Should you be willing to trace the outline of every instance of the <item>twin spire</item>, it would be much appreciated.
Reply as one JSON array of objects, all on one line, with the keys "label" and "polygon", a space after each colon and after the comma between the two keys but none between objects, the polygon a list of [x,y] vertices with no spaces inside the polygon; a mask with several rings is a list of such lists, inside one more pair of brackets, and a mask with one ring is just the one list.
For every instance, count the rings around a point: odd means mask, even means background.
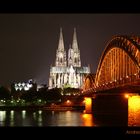
[{"label": "twin spire", "polygon": [[64,51],[64,44],[63,37],[62,28],[60,28],[60,35],[59,39],[58,50],[63,51]]},{"label": "twin spire", "polygon": [[77,41],[76,28],[74,28],[73,40],[72,44],[72,48],[77,51],[78,51],[78,45]]},{"label": "twin spire", "polygon": [[[63,38],[62,27],[60,29],[60,33],[58,46],[58,50],[63,51],[64,51],[64,42]],[[78,50],[78,45],[77,41],[76,28],[74,28],[74,31],[72,45],[72,49],[76,50],[77,52]]]},{"label": "twin spire", "polygon": [[67,61],[66,56],[66,52],[64,48],[64,42],[63,37],[62,28],[60,28],[60,34],[59,39],[58,48],[56,52],[56,66],[66,67],[68,63],[68,65],[68,66],[72,66],[71,65],[75,67],[81,67],[80,52],[78,48],[77,37],[76,32],[76,28],[74,28],[74,31],[72,43],[72,48],[70,45],[68,52],[68,62]]}]

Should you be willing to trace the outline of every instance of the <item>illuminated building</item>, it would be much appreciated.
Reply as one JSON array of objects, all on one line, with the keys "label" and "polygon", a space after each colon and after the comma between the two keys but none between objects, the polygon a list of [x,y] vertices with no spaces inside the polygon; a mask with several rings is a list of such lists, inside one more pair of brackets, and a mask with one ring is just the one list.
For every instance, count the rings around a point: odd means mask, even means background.
[{"label": "illuminated building", "polygon": [[32,94],[36,93],[37,89],[37,85],[35,81],[31,79],[27,80],[29,81],[23,82],[13,82],[11,85],[11,94],[12,98],[17,100],[20,99],[21,96],[27,94],[25,93],[30,94],[34,93]]},{"label": "illuminated building", "polygon": [[29,82],[22,82],[14,83],[13,88],[14,86],[15,91],[22,91],[20,90],[26,91],[30,89],[31,88],[33,88],[34,84],[31,78],[30,80],[27,81]]},{"label": "illuminated building", "polygon": [[64,47],[64,43],[63,38],[62,29],[60,29],[60,35],[59,39],[58,48],[56,52],[56,57],[55,66],[51,66],[50,71],[49,84],[49,88],[53,88],[57,87],[58,88],[62,88],[66,86],[74,88],[81,88],[82,84],[83,84],[83,80],[84,76],[90,73],[90,68],[86,66],[81,66],[80,51],[78,48],[78,44],[77,40],[76,29],[74,29],[74,31],[72,45],[69,46],[68,53],[68,57],[66,57],[66,51]]}]

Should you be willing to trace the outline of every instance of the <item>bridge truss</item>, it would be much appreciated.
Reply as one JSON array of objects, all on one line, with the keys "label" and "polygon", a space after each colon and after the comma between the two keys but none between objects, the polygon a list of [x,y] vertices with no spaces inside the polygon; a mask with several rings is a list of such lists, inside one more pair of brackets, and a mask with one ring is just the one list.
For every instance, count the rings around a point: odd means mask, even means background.
[{"label": "bridge truss", "polygon": [[[93,81],[93,78],[91,78],[91,75],[86,77],[84,86],[86,91],[87,90],[91,89],[94,91],[100,91],[109,89],[122,86],[129,85],[139,85],[140,83],[140,37],[132,36],[114,36],[107,44],[104,51],[103,51],[97,70],[96,75]],[[89,82],[90,84],[90,85],[88,84]]]}]

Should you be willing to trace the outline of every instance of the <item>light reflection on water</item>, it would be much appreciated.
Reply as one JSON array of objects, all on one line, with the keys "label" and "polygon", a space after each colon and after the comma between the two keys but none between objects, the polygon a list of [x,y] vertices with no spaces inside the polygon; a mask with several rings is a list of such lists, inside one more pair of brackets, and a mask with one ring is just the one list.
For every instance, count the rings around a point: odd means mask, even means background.
[{"label": "light reflection on water", "polygon": [[42,126],[42,111],[40,109],[38,112],[39,117],[38,115],[38,126]]},{"label": "light reflection on water", "polygon": [[[116,121],[114,124],[115,126],[118,118],[114,118],[116,117],[114,115],[109,117],[108,114],[103,114],[98,116],[93,113],[94,114],[87,114],[82,112],[84,111],[55,111],[35,110],[6,110],[2,111],[0,111],[0,126],[12,126],[10,127],[17,126],[37,126],[39,127],[46,126],[85,126],[90,127],[111,125],[108,123],[110,123],[113,121],[111,120]],[[133,126],[131,127],[140,126],[140,96],[136,95],[137,96],[133,95],[134,96],[129,96],[128,101],[128,118],[126,118],[126,120],[128,119],[128,126]],[[117,124],[118,125],[122,126],[121,125],[121,124]]]},{"label": "light reflection on water", "polygon": [[5,111],[0,111],[0,126],[13,126],[40,126],[38,127],[45,126],[93,126],[93,118],[92,114],[83,114],[83,112],[79,111],[52,111],[36,110],[38,111],[29,110],[13,111],[15,110],[8,111],[9,110]]},{"label": "light reflection on water", "polygon": [[83,122],[83,126],[95,126],[95,124],[93,124],[93,114],[83,114],[81,115]]},{"label": "light reflection on water", "polygon": [[14,111],[12,109],[10,112],[10,126],[14,126]]},{"label": "light reflection on water", "polygon": [[6,118],[6,111],[0,111],[0,126],[4,126],[4,122]]},{"label": "light reflection on water", "polygon": [[136,95],[138,96],[130,96],[128,99],[128,126],[140,126],[140,96]]}]

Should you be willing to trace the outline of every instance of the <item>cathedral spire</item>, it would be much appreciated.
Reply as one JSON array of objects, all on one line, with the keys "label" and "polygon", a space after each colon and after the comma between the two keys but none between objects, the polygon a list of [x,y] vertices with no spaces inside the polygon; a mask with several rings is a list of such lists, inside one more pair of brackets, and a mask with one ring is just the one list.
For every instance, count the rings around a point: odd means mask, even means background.
[{"label": "cathedral spire", "polygon": [[59,41],[58,48],[59,51],[64,51],[64,44],[63,37],[62,28],[61,26],[60,31]]},{"label": "cathedral spire", "polygon": [[76,32],[76,28],[74,28],[73,40],[72,44],[72,48],[73,52],[72,58],[73,62],[72,60],[72,65],[75,67],[81,67],[81,63],[80,54],[80,50],[78,49],[78,45]]},{"label": "cathedral spire", "polygon": [[72,48],[75,50],[73,51],[78,51],[78,45],[77,41],[76,28],[74,28],[74,32],[73,37]]},{"label": "cathedral spire", "polygon": [[73,64],[73,48],[72,50],[71,45],[69,45],[68,56],[68,66],[74,65]]},{"label": "cathedral spire", "polygon": [[81,66],[80,51],[78,48],[78,46],[76,34],[76,30],[74,27],[74,33],[72,37],[73,37],[73,39],[69,46],[69,48],[67,54],[69,55],[66,55],[66,51],[64,47],[65,44],[64,44],[62,32],[62,28],[60,28],[60,35],[58,38],[58,43],[56,47],[57,47],[56,53],[55,66],[51,66],[50,69],[49,86],[48,88],[50,89],[55,88],[62,88],[62,90],[65,86],[69,86],[72,88],[82,88],[83,83],[85,75],[89,74],[90,73],[90,69],[89,67]]},{"label": "cathedral spire", "polygon": [[60,28],[60,32],[59,41],[58,48],[56,52],[56,66],[66,66],[67,65],[66,58],[66,51],[64,49],[64,43],[63,39],[62,28]]}]

